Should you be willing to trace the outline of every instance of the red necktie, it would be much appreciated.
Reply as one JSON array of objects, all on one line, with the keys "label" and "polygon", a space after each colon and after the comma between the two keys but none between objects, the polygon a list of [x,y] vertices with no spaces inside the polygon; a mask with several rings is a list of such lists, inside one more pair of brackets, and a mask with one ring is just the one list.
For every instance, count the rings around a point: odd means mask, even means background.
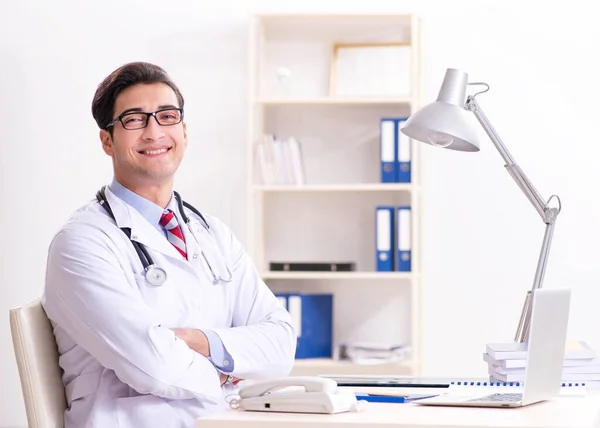
[{"label": "red necktie", "polygon": [[166,229],[167,233],[167,237],[169,241],[178,251],[186,260],[187,258],[185,239],[176,217],[172,211],[168,209],[168,212],[163,213],[160,220],[160,225]]}]

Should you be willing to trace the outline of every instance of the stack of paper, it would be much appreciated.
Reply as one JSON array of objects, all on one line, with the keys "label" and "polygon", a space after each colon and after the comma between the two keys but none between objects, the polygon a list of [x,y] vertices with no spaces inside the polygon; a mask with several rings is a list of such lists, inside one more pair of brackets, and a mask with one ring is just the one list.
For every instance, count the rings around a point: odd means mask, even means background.
[{"label": "stack of paper", "polygon": [[[487,345],[483,358],[488,365],[488,371],[491,381],[506,382],[523,382],[525,378],[527,343],[493,343]],[[584,383],[589,388],[600,388],[600,359],[595,350],[589,347],[587,343],[579,341],[567,343],[564,362],[562,382],[567,383]]]},{"label": "stack of paper", "polygon": [[348,359],[357,364],[362,364],[366,365],[375,364],[381,364],[395,362],[404,361],[410,358],[410,347],[401,345],[379,343],[361,342],[352,342],[340,345],[340,359]]}]

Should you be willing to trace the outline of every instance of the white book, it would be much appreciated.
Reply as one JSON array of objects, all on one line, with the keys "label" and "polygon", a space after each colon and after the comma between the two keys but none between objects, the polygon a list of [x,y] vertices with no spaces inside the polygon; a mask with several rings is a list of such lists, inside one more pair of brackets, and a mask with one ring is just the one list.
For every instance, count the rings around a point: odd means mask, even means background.
[{"label": "white book", "polygon": [[[596,381],[600,381],[600,373],[566,373],[562,375],[562,382],[579,382]],[[496,372],[488,366],[488,374],[495,379],[504,382],[523,382],[525,378],[525,372],[505,374],[501,374]]]},{"label": "white book", "polygon": [[275,184],[280,185],[286,184],[285,171],[285,164],[282,141],[275,138],[272,142],[274,150],[275,167],[276,173],[276,177]]},{"label": "white book", "polygon": [[296,184],[294,175],[293,166],[291,146],[289,140],[279,142],[282,148],[283,160],[283,172],[284,184],[289,185]]},{"label": "white book", "polygon": [[[492,358],[496,360],[519,359],[525,359],[527,356],[527,343],[516,343],[491,343],[486,345],[486,353]],[[597,357],[596,351],[589,347],[588,343],[581,341],[570,341],[566,343],[565,356],[566,359],[588,359]]]},{"label": "white book", "polygon": [[[577,367],[563,367],[563,374],[600,374],[600,366],[581,366]],[[489,374],[494,376],[497,374],[502,375],[521,374],[525,374],[525,368],[505,368],[498,366],[489,365]]]},{"label": "white book", "polygon": [[300,145],[296,139],[290,138],[288,142],[291,153],[292,165],[293,179],[293,183],[299,185],[305,185],[305,177],[302,156]]},{"label": "white book", "polygon": [[[483,353],[483,360],[491,365],[502,367],[507,369],[512,368],[525,368],[526,364],[526,359],[517,359],[497,360],[493,358],[487,353]],[[588,366],[600,366],[600,358],[589,358],[585,359],[564,359],[563,367]]]},{"label": "white book", "polygon": [[274,142],[275,140],[273,135],[269,134],[265,134],[263,138],[265,160],[266,170],[265,174],[266,178],[266,182],[264,184],[270,185],[277,184],[277,176],[275,154]]}]

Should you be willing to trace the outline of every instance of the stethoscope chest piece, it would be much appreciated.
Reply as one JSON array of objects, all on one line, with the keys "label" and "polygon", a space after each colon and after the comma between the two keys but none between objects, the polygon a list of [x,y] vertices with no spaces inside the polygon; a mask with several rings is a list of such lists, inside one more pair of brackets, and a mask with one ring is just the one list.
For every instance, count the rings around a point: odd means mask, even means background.
[{"label": "stethoscope chest piece", "polygon": [[166,282],[167,276],[166,271],[162,268],[155,265],[151,265],[146,268],[145,278],[151,285],[160,286]]}]

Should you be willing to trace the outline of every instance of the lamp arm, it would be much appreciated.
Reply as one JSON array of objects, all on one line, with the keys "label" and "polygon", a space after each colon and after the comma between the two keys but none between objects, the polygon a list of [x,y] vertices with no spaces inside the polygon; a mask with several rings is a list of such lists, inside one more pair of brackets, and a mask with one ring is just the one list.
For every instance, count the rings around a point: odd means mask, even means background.
[{"label": "lamp arm", "polygon": [[[465,106],[467,110],[472,111],[479,122],[504,160],[507,171],[523,192],[534,207],[546,225],[546,227],[532,288],[528,291],[515,337],[515,342],[524,342],[528,340],[531,313],[532,295],[535,290],[541,288],[545,272],[556,219],[561,210],[560,198],[555,195],[545,201],[516,163],[476,101],[474,96],[468,96]],[[558,202],[558,208],[550,207],[550,202],[555,197]]]},{"label": "lamp arm", "polygon": [[544,222],[548,224],[554,221],[559,210],[550,208],[548,204],[533,185],[517,164],[484,113],[479,105],[476,101],[474,96],[469,96],[466,103],[466,108],[473,113],[490,138],[492,142],[504,160],[507,171],[523,192],[534,207]]}]

